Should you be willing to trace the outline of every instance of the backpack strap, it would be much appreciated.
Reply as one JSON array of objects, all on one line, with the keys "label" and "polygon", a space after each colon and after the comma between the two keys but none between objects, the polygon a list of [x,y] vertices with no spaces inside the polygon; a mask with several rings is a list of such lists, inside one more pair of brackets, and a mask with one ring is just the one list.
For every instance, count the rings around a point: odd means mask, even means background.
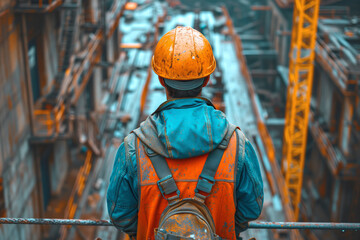
[{"label": "backpack strap", "polygon": [[[167,163],[165,158],[163,156],[156,154],[152,154],[148,156],[152,164],[157,175],[160,180],[157,183],[159,189],[162,195],[169,203],[174,201],[175,200],[179,199],[180,193],[180,192],[173,177],[170,169]],[[174,194],[175,193],[177,194],[170,197],[165,197],[170,194]]]},{"label": "backpack strap", "polygon": [[[216,149],[209,153],[205,163],[202,171],[199,177],[197,185],[195,191],[195,197],[194,199],[201,202],[204,202],[206,198],[210,193],[214,184],[215,184],[215,178],[214,178],[221,160],[224,153],[225,149],[216,148]],[[206,195],[202,194],[202,192],[206,193]]]}]

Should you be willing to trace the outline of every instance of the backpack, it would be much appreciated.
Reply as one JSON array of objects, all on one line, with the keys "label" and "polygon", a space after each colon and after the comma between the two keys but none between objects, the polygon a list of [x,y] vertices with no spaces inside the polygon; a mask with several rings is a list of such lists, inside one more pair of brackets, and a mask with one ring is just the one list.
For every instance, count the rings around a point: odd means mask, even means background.
[{"label": "backpack", "polygon": [[161,215],[158,228],[154,229],[155,236],[155,240],[181,240],[200,239],[219,240],[223,239],[215,233],[215,226],[214,221],[208,208],[204,203],[206,198],[210,193],[215,181],[214,177],[218,168],[224,152],[224,149],[217,148],[208,155],[202,171],[198,179],[194,198],[189,198],[179,199],[180,192],[173,177],[165,158],[160,155],[151,155],[149,158],[159,179],[160,179],[157,183],[159,189],[163,197],[168,201],[168,205]]}]

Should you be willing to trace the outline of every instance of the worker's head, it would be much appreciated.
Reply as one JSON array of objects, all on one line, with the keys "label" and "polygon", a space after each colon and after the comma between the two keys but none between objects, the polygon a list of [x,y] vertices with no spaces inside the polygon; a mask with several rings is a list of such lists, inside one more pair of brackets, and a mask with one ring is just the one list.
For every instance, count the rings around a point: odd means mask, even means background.
[{"label": "worker's head", "polygon": [[152,59],[152,67],[154,71],[159,77],[160,83],[166,88],[168,97],[174,98],[193,97],[200,95],[202,88],[208,84],[210,74],[214,72],[216,66],[216,62],[210,45],[206,38],[201,33],[190,27],[177,27],[164,35],[159,41],[154,52],[154,55]]}]

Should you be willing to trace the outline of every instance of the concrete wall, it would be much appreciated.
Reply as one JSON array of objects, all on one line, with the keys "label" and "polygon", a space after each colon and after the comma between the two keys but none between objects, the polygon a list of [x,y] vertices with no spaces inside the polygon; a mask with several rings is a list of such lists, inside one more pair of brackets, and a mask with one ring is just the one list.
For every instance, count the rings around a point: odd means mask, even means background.
[{"label": "concrete wall", "polygon": [[[36,181],[36,177],[33,153],[29,147],[30,127],[30,116],[26,85],[26,73],[25,60],[28,54],[23,52],[22,44],[21,23],[21,17],[15,17],[11,11],[0,16],[0,131],[0,170],[4,188],[2,197],[4,200],[6,208],[6,217],[31,217],[38,216],[37,208],[38,202],[35,197]],[[37,53],[39,60],[39,71],[43,80],[41,92],[42,95],[48,93],[53,85],[53,81],[57,73],[57,61],[58,57],[56,43],[56,36],[55,19],[56,15],[52,14],[42,15],[37,18],[43,18],[42,24],[38,24],[32,27],[42,29],[37,34]],[[67,158],[66,144],[64,142],[55,145],[55,154],[52,164],[50,168],[51,182],[54,192],[61,188],[67,169],[68,163],[63,159]],[[40,233],[38,226],[25,226],[5,225],[0,227],[0,239],[39,239]]]},{"label": "concrete wall", "polygon": [[[19,25],[14,22],[13,16],[7,14],[1,18],[2,22],[9,21],[11,25],[0,25],[1,30],[7,34],[0,36],[0,143],[1,141],[0,153],[2,161],[4,161],[16,153],[16,146],[26,135],[29,129],[27,125],[29,121],[27,107],[26,90],[24,82],[25,82],[24,66],[22,61],[23,55],[21,51],[20,30]],[[0,161],[0,171],[2,165]]]},{"label": "concrete wall", "polygon": [[[5,213],[7,217],[32,217],[37,216],[33,206],[34,202],[33,196],[35,189],[35,177],[33,154],[29,146],[28,139],[30,135],[29,115],[25,81],[25,76],[24,55],[22,49],[21,28],[20,23],[11,12],[3,14],[0,18],[0,30],[2,34],[0,36],[0,174],[3,181],[3,196],[1,196],[4,200],[6,209]],[[4,225],[0,227],[0,239],[38,239],[39,233],[38,228],[30,226],[23,227],[12,225]]]},{"label": "concrete wall", "polygon": [[[35,189],[35,181],[36,181],[33,163],[33,158],[27,142],[24,142],[20,148],[19,153],[13,157],[11,164],[8,170],[3,173],[4,194],[5,198],[6,214],[7,217],[34,217],[35,214],[33,210],[33,201],[32,196]],[[30,227],[24,228],[20,226],[8,225],[4,225],[2,234],[3,234],[4,239],[27,239],[26,236],[35,235],[40,234]]]}]

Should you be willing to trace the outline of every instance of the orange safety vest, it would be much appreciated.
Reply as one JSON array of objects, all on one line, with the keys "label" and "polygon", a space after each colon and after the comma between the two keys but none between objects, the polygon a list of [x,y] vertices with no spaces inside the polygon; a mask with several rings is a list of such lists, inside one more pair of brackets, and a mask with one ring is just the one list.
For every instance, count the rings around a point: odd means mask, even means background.
[{"label": "orange safety vest", "polygon": [[[236,165],[237,159],[237,140],[236,133],[234,132],[224,153],[215,176],[216,181],[209,196],[206,199],[205,203],[211,213],[215,223],[216,232],[222,239],[236,239],[235,228],[235,214],[236,208],[234,198],[235,200]],[[140,202],[138,216],[137,239],[154,239],[154,229],[158,227],[161,215],[169,203],[163,197],[157,185],[158,177],[147,154],[143,145],[137,137],[137,159]],[[195,190],[199,176],[207,159],[208,153],[200,156],[186,159],[173,159],[165,158],[168,164],[180,192],[180,199],[187,198],[193,198],[195,195]]]}]

